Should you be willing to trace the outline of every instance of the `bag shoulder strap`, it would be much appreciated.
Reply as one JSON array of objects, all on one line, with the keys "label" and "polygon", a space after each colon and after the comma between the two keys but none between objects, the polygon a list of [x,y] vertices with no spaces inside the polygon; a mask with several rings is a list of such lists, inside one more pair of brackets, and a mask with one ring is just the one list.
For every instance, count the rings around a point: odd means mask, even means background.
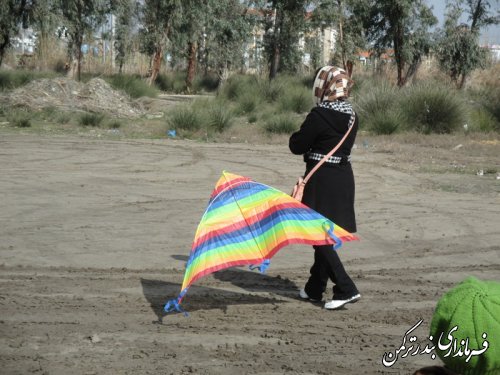
[{"label": "bag shoulder strap", "polygon": [[348,126],[348,130],[339,142],[328,154],[323,157],[307,175],[303,180],[303,184],[306,184],[308,181],[312,176],[321,166],[327,160],[336,152],[346,139],[354,126],[355,118],[355,112],[353,111],[350,118]]}]

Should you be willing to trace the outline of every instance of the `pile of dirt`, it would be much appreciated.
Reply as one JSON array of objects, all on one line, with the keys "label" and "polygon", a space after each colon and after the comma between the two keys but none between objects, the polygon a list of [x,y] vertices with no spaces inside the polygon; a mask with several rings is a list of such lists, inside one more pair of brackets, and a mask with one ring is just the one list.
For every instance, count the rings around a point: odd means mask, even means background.
[{"label": "pile of dirt", "polygon": [[93,78],[87,83],[83,83],[67,78],[57,78],[55,79],[42,79],[33,81],[28,84],[13,91],[4,99],[10,106],[23,106],[35,110],[40,110],[47,107],[54,107],[61,110],[103,113],[116,117],[125,118],[135,118],[142,115],[143,111],[138,105],[134,103],[123,93],[114,89],[105,81],[99,78]]}]

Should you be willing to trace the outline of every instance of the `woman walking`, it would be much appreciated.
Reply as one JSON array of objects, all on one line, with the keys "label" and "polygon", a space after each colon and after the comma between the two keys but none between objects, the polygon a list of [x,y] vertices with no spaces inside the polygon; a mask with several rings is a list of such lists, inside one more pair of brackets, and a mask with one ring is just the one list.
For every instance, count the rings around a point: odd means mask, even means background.
[{"label": "woman walking", "polygon": [[[350,155],[355,139],[359,123],[351,105],[347,100],[352,82],[343,69],[331,66],[325,66],[319,70],[314,81],[313,92],[316,105],[307,116],[300,129],[290,137],[289,146],[292,153],[304,155],[307,175],[315,165],[341,141],[349,130],[348,135],[335,153],[314,173],[305,186],[302,202],[343,228],[352,233],[356,232],[356,224],[354,208],[355,185],[350,160]],[[348,303],[356,302],[361,297],[357,288],[347,273],[337,253],[330,244],[325,246],[314,246],[314,263],[310,271],[310,278],[299,294],[301,298],[321,302],[329,278],[333,283],[333,299],[325,303],[325,309],[337,309]]]}]

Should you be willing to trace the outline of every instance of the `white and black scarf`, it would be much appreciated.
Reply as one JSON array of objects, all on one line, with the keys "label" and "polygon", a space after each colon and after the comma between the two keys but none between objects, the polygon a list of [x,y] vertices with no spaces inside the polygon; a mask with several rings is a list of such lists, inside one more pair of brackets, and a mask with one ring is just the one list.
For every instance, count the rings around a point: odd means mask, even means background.
[{"label": "white and black scarf", "polygon": [[353,108],[351,103],[343,100],[337,100],[333,101],[325,101],[321,102],[318,106],[324,108],[330,109],[343,113],[352,115],[354,112]]}]

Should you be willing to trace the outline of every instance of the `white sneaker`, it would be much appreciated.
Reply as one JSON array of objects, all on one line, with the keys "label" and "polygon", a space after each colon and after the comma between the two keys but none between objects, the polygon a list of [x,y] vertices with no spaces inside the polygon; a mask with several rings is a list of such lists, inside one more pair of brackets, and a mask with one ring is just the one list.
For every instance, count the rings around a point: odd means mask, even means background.
[{"label": "white sneaker", "polygon": [[333,300],[325,303],[324,308],[325,306],[325,309],[333,310],[338,309],[348,303],[353,303],[358,301],[361,297],[359,293],[355,295],[354,296],[344,300]]},{"label": "white sneaker", "polygon": [[319,299],[314,299],[309,297],[307,293],[306,293],[304,289],[300,289],[299,293],[299,297],[303,299],[305,299],[316,302],[322,301]]}]

